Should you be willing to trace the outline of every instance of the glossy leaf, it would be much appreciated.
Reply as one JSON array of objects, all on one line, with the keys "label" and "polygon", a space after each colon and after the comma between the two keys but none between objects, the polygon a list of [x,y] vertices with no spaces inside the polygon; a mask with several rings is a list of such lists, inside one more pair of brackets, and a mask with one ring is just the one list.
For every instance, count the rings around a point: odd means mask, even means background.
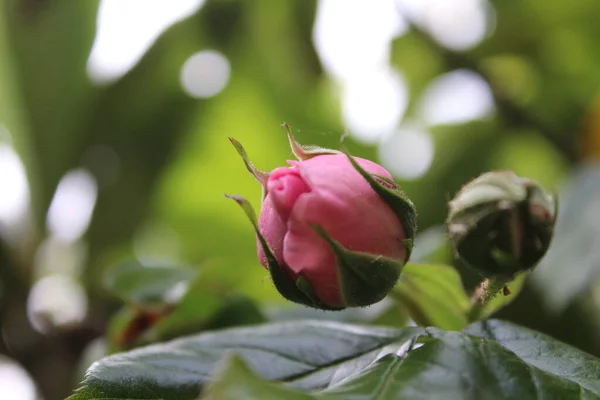
[{"label": "glossy leaf", "polygon": [[504,347],[520,357],[524,362],[532,366],[532,381],[541,371],[549,375],[548,382],[551,379],[557,390],[565,390],[565,394],[557,397],[567,399],[566,390],[572,390],[575,397],[586,399],[600,399],[600,359],[556,340],[544,334],[515,325],[508,322],[497,320],[491,320],[474,324],[464,331],[471,335],[496,341]]},{"label": "glossy leaf", "polygon": [[467,325],[466,313],[469,306],[469,300],[466,295],[459,275],[453,267],[445,265],[434,265],[410,263],[405,266],[400,280],[392,292],[392,298],[396,300],[399,307],[405,310],[409,317],[422,326],[433,326],[451,330],[461,330]]},{"label": "glossy leaf", "polygon": [[382,352],[401,352],[411,340],[425,332],[419,328],[407,328],[403,330],[364,327],[330,322],[306,321],[267,324],[256,327],[240,328],[188,337],[161,344],[153,345],[108,357],[91,366],[81,387],[69,400],[77,400],[103,398],[120,399],[194,399],[199,393],[203,384],[210,380],[216,365],[228,352],[235,351],[261,378],[286,381],[304,389],[316,389],[338,381],[350,374],[356,373],[377,359]]},{"label": "glossy leaf", "polygon": [[289,400],[310,400],[314,398],[308,394],[299,391],[284,387],[279,384],[265,381],[258,377],[247,365],[244,361],[237,356],[233,355],[227,361],[216,382],[208,387],[206,391],[206,395],[201,398],[203,400],[276,400],[284,399]]},{"label": "glossy leaf", "polygon": [[[357,398],[378,400],[395,399],[524,399],[600,399],[600,360],[540,333],[505,322],[495,320],[473,324],[463,332],[449,332],[434,328],[405,328],[400,330],[307,320],[234,329],[184,338],[108,357],[94,364],[88,371],[81,387],[69,400],[112,399],[197,399],[205,384],[214,380],[214,370],[226,354],[235,353],[240,359],[233,359],[211,388],[203,393],[209,397],[221,394],[227,399],[237,392],[241,399],[267,398],[284,394],[290,398],[341,399]],[[259,379],[283,382],[285,386],[264,382]],[[302,390],[311,397],[302,396]]]}]

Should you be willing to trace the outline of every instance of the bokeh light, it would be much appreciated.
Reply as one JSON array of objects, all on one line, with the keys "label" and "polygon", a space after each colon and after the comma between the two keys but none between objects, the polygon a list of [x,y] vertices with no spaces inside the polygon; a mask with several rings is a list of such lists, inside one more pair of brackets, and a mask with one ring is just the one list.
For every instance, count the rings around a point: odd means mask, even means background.
[{"label": "bokeh light", "polygon": [[136,64],[159,36],[163,32],[176,22],[185,18],[199,10],[205,0],[178,0],[174,1],[154,0],[102,0],[99,7],[97,23],[97,32],[88,62],[88,74],[94,82],[107,82],[112,81],[122,76]]},{"label": "bokeh light", "polygon": [[97,186],[94,177],[88,172],[82,169],[78,169],[69,172],[61,179],[56,190],[48,211],[46,223],[48,229],[50,233],[63,240],[68,241],[74,241],[83,235],[89,226],[97,195]]},{"label": "bokeh light", "polygon": [[391,173],[399,178],[409,180],[417,179],[425,174],[433,162],[434,154],[434,144],[431,135],[423,128],[414,123],[405,122],[396,133],[385,140],[379,148],[379,156],[382,162]]},{"label": "bokeh light", "polygon": [[29,189],[25,169],[19,157],[12,147],[6,144],[0,143],[0,228],[3,225],[13,225],[19,222],[27,210],[29,199]]},{"label": "bokeh light", "polygon": [[428,87],[421,100],[420,107],[420,112],[422,119],[430,124],[450,124],[461,123],[476,119],[486,118],[494,111],[494,102],[491,90],[486,81],[474,72],[467,70],[457,70],[443,75],[435,79]]},{"label": "bokeh light", "polygon": [[16,363],[5,357],[0,357],[0,399],[5,400],[35,400],[38,398],[33,380],[25,370]]},{"label": "bokeh light", "polygon": [[392,133],[401,119],[408,101],[407,89],[401,74],[390,66],[390,46],[392,39],[406,31],[406,24],[396,7],[393,0],[384,0],[370,3],[358,0],[320,0],[313,34],[315,46],[326,70],[340,84],[343,120],[351,135],[363,143],[377,143],[384,137]]},{"label": "bokeh light", "polygon": [[357,139],[365,143],[378,143],[380,139],[393,132],[400,120],[406,108],[408,101],[407,89],[404,81],[399,73],[388,68],[373,71],[360,79],[349,80],[344,87],[342,99],[343,119],[351,134]]},{"label": "bokeh light", "polygon": [[51,235],[39,244],[36,250],[33,263],[33,273],[36,278],[40,278],[57,273],[66,274],[70,276],[76,276],[80,274],[85,264],[87,255],[87,245],[82,241],[65,241],[55,236]]},{"label": "bokeh light", "polygon": [[43,333],[48,331],[55,327],[66,326],[79,323],[84,319],[87,313],[87,296],[81,284],[74,279],[64,274],[53,274],[38,281],[32,288],[29,294],[27,305],[27,311],[29,320],[32,326],[38,331]]},{"label": "bokeh light", "polygon": [[393,0],[381,0],[374,2],[368,2],[360,0],[320,0],[314,27],[314,43],[325,69],[337,79],[344,80],[360,77],[370,73],[373,68],[380,68],[389,64],[389,46],[392,38],[401,34],[406,31],[406,24],[396,7]]},{"label": "bokeh light", "polygon": [[480,43],[494,28],[495,18],[492,8],[486,0],[455,0],[451,1],[441,0],[397,0],[399,10],[409,16],[410,20],[428,32],[438,42],[445,47],[454,50],[465,50],[473,47]]},{"label": "bokeh light", "polygon": [[180,80],[183,88],[190,96],[200,98],[208,98],[214,96],[223,90],[229,80],[230,72],[231,68],[229,62],[225,56],[217,51],[209,50],[205,50],[196,53],[189,58],[184,64],[181,70]]}]

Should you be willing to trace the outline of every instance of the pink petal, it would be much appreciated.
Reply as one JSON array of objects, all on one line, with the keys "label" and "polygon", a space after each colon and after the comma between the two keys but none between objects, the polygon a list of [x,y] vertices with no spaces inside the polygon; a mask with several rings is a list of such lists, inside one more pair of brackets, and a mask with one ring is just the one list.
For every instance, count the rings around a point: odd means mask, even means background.
[{"label": "pink petal", "polygon": [[[267,242],[274,256],[280,265],[283,265],[284,261],[283,254],[283,240],[287,230],[287,227],[273,206],[271,200],[269,193],[264,200],[262,206],[258,222],[259,230]],[[262,265],[266,268],[268,268],[267,260],[257,236],[257,251],[258,257]]]},{"label": "pink petal", "polygon": [[286,221],[296,201],[301,195],[310,191],[309,187],[300,175],[298,168],[293,167],[289,168],[278,168],[271,172],[267,185],[268,192],[272,203],[283,220]]},{"label": "pink petal", "polygon": [[[309,224],[316,224],[324,228],[330,236],[347,249],[381,255],[403,260],[406,251],[402,240],[405,236],[404,231],[398,219],[392,210],[372,189],[368,183],[351,165],[345,155],[325,155],[312,158],[299,164],[300,173],[313,190],[297,199],[287,224],[288,232],[284,241],[283,256],[287,265],[297,274],[305,275],[320,298],[332,305],[341,302],[338,286],[335,257],[328,244],[313,231]],[[388,177],[392,177],[384,168],[367,160],[356,158],[357,162],[368,172]]]}]

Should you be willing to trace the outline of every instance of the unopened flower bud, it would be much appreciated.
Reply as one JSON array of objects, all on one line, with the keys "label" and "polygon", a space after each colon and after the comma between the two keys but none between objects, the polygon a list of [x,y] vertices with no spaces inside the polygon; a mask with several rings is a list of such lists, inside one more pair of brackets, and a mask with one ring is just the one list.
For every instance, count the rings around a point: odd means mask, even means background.
[{"label": "unopened flower bud", "polygon": [[545,192],[536,181],[519,177],[510,171],[494,171],[483,174],[464,186],[450,203],[447,224],[451,241],[454,245],[457,255],[469,265],[484,276],[510,278],[519,272],[532,269],[540,260],[548,250],[553,233],[556,217],[556,203],[554,197]]},{"label": "unopened flower bud", "polygon": [[415,230],[416,213],[413,205],[397,187],[388,171],[374,162],[349,156],[339,151],[299,145],[288,130],[292,150],[299,160],[289,161],[290,167],[280,167],[269,173],[260,172],[253,167],[239,143],[232,141],[244,159],[248,168],[263,186],[263,203],[257,223],[248,201],[237,196],[233,196],[243,207],[256,228],[259,260],[269,271],[277,290],[289,300],[316,308],[333,310],[370,305],[383,299],[396,283],[411,251]]}]

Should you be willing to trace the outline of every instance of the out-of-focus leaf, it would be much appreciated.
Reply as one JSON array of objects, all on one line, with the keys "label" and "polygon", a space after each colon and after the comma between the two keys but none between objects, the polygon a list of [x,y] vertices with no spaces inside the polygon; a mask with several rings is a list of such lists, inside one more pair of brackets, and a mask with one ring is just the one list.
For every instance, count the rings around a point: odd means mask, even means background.
[{"label": "out-of-focus leaf", "polygon": [[265,318],[254,302],[247,298],[236,295],[236,291],[229,288],[214,285],[195,269],[182,266],[167,266],[147,267],[134,261],[118,265],[108,272],[105,278],[106,286],[130,304],[113,317],[109,326],[108,342],[112,351],[125,349],[202,331],[220,329],[227,327],[265,322]]},{"label": "out-of-focus leaf", "polygon": [[400,280],[391,293],[392,297],[397,301],[399,309],[404,309],[408,316],[421,326],[435,326],[443,329],[456,330],[463,329],[467,324],[466,312],[469,305],[469,300],[465,292],[459,275],[453,267],[446,265],[434,265],[410,263],[404,267]]},{"label": "out-of-focus leaf", "polygon": [[261,323],[266,321],[264,316],[256,304],[256,303],[247,298],[241,297],[235,297],[227,300],[223,305],[209,320],[206,326],[206,330],[214,330],[228,328],[236,326],[251,325]]},{"label": "out-of-focus leaf", "polygon": [[510,323],[492,320],[471,325],[463,332],[448,332],[435,328],[407,328],[396,330],[326,322],[306,321],[270,324],[248,328],[241,328],[193,336],[108,357],[91,366],[83,383],[69,400],[114,399],[197,399],[204,385],[212,381],[215,367],[224,356],[233,352],[239,357],[225,372],[226,377],[239,379],[221,379],[205,394],[209,396],[237,394],[242,399],[267,398],[285,395],[301,398],[301,393],[259,380],[282,381],[287,385],[303,390],[316,399],[344,399],[355,398],[375,400],[411,399],[420,400],[439,398],[452,400],[475,399],[502,399],[575,398],[600,399],[600,360],[592,356],[544,335]]},{"label": "out-of-focus leaf", "polygon": [[168,265],[146,266],[132,260],[118,265],[109,270],[105,277],[105,286],[125,301],[141,306],[147,306],[169,304],[179,300],[184,293],[190,281],[197,275],[198,271],[192,268],[183,266]]},{"label": "out-of-focus leaf", "polygon": [[94,93],[87,77],[85,67],[95,34],[95,23],[98,0],[71,3],[67,1],[47,2],[27,2],[16,0],[10,0],[2,3],[4,17],[2,23],[5,27],[8,41],[12,48],[10,54],[14,63],[15,81],[20,93],[16,97],[24,102],[22,110],[29,132],[28,143],[33,147],[26,160],[32,181],[33,206],[40,225],[59,179],[70,168],[78,163],[82,136],[80,129],[87,114],[87,108]]},{"label": "out-of-focus leaf", "polygon": [[251,299],[243,297],[218,296],[212,293],[207,292],[203,295],[197,292],[184,298],[181,303],[176,306],[175,310],[150,329],[141,337],[138,343],[143,344],[170,339],[183,335],[238,326],[257,324],[267,321],[258,307]]},{"label": "out-of-focus leaf", "polygon": [[[16,78],[17,67],[11,49],[6,30],[6,24],[0,24],[0,54],[3,54],[0,58],[0,122],[11,134],[10,138],[16,150],[24,162],[26,168],[31,164],[28,139],[29,131],[27,125],[26,117],[23,108],[23,96],[19,89],[19,84]],[[0,7],[0,22],[5,19],[6,9]],[[5,132],[0,132],[0,141],[6,141]]]},{"label": "out-of-focus leaf", "polygon": [[452,260],[453,250],[448,240],[448,235],[446,229],[442,226],[435,226],[423,231],[418,232],[415,242],[415,246],[411,255],[411,261],[419,263],[442,264],[450,262]]},{"label": "out-of-focus leaf", "polygon": [[560,199],[560,205],[555,234],[549,251],[532,273],[531,280],[550,308],[556,311],[564,310],[577,295],[585,291],[597,278],[600,273],[600,216],[598,205],[600,201],[600,166],[594,162],[581,167],[575,171],[567,185],[561,190]]},{"label": "out-of-focus leaf", "polygon": [[[138,314],[138,310],[134,307],[129,305],[125,305],[115,312],[113,314],[107,324],[106,337],[107,352],[110,353],[121,351],[128,348],[131,343],[128,343],[124,334],[131,326],[133,321]],[[133,340],[138,339],[135,336]]]}]

